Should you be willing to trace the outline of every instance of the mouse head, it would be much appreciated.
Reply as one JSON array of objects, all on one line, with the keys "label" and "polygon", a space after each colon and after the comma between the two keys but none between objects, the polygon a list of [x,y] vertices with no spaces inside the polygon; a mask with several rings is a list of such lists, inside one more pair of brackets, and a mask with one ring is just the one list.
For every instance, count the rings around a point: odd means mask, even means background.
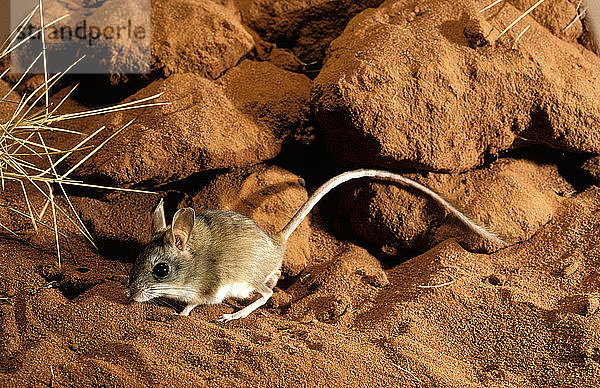
[{"label": "mouse head", "polygon": [[151,240],[144,248],[136,260],[129,278],[128,293],[131,299],[138,302],[144,302],[154,298],[163,296],[181,300],[185,300],[193,296],[194,290],[185,284],[186,277],[184,274],[189,273],[192,259],[189,247],[189,242],[195,221],[195,211],[191,208],[180,209],[175,213],[171,225],[167,226],[165,220],[163,199],[152,214],[152,235]]}]

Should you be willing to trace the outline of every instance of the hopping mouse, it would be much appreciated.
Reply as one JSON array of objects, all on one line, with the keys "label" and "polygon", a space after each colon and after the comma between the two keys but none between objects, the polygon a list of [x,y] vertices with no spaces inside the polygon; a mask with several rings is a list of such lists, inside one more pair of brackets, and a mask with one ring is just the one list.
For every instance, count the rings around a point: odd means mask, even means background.
[{"label": "hopping mouse", "polygon": [[228,297],[247,299],[254,291],[260,295],[258,299],[235,313],[222,315],[218,320],[227,321],[243,318],[264,304],[273,294],[272,290],[280,276],[288,238],[323,196],[339,185],[350,180],[367,177],[392,180],[419,190],[430,196],[477,234],[495,243],[504,245],[503,241],[496,235],[466,216],[435,192],[415,181],[398,174],[380,170],[361,169],[343,173],[327,181],[309,198],[279,233],[268,235],[252,219],[236,212],[225,210],[203,210],[196,213],[192,208],[182,208],[176,212],[170,225],[166,224],[162,198],[152,216],[152,239],[144,248],[136,260],[129,278],[128,293],[132,301],[145,302],[160,296],[186,303],[180,315],[188,315],[197,306],[203,304],[218,304]]}]

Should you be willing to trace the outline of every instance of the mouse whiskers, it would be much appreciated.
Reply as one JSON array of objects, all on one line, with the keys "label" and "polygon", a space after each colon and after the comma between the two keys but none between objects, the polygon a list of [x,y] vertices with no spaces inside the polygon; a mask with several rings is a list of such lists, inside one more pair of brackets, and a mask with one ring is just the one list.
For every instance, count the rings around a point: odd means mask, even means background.
[{"label": "mouse whiskers", "polygon": [[156,298],[149,301],[153,304],[158,306],[172,308],[170,309],[176,310],[176,307],[166,299],[162,298]]},{"label": "mouse whiskers", "polygon": [[145,292],[149,295],[155,297],[159,297],[163,296],[170,297],[174,299],[187,302],[192,300],[197,297],[197,292],[193,287],[189,286],[179,286],[167,285],[159,284],[161,285],[150,286]]}]

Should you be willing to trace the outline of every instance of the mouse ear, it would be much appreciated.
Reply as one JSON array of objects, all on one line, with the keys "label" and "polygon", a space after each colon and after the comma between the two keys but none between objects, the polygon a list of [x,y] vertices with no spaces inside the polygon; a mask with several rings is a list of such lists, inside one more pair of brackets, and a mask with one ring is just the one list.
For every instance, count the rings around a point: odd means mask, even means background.
[{"label": "mouse ear", "polygon": [[163,198],[161,198],[159,203],[155,209],[152,216],[152,234],[162,229],[166,228],[166,222],[164,212],[164,202]]},{"label": "mouse ear", "polygon": [[173,217],[171,242],[178,248],[181,250],[184,250],[193,228],[195,220],[195,211],[190,207],[178,210]]}]

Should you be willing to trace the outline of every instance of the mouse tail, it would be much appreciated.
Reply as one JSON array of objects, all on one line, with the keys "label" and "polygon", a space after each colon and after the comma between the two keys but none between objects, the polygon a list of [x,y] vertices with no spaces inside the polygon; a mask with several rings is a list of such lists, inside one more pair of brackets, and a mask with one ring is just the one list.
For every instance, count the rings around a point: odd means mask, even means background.
[{"label": "mouse tail", "polygon": [[361,169],[343,173],[330,179],[317,189],[296,213],[284,228],[278,234],[285,242],[293,232],[300,224],[322,197],[336,187],[350,180],[368,177],[386,179],[402,183],[408,186],[416,189],[428,195],[450,212],[474,232],[492,242],[503,245],[507,245],[500,237],[483,226],[477,223],[468,217],[434,191],[423,185],[411,179],[405,177],[401,175],[381,170]]}]

